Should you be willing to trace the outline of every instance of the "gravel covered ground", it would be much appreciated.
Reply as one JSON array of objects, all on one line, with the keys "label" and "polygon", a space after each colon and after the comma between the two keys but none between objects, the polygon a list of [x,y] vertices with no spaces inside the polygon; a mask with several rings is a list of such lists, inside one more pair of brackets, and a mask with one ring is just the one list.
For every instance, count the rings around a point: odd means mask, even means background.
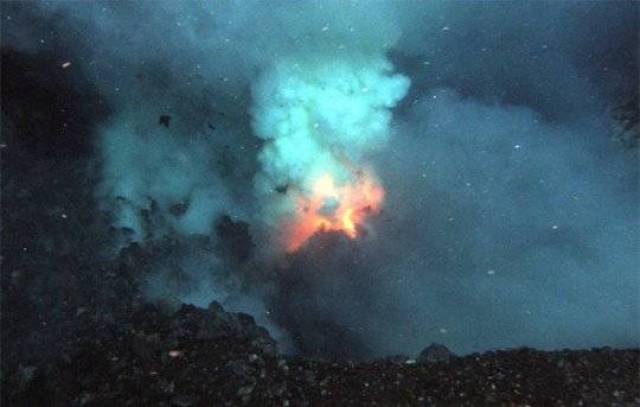
[{"label": "gravel covered ground", "polygon": [[215,303],[206,310],[185,306],[168,318],[153,307],[145,306],[135,312],[127,332],[113,336],[80,341],[47,367],[21,366],[4,378],[3,405],[111,405],[134,406],[147,405],[176,406],[243,405],[464,405],[500,404],[505,405],[640,405],[640,385],[639,376],[640,350],[616,350],[607,348],[579,351],[542,352],[526,348],[457,357],[452,356],[433,362],[395,359],[355,363],[347,361],[321,361],[279,355],[272,340],[262,328],[257,327],[250,316],[225,312]]}]

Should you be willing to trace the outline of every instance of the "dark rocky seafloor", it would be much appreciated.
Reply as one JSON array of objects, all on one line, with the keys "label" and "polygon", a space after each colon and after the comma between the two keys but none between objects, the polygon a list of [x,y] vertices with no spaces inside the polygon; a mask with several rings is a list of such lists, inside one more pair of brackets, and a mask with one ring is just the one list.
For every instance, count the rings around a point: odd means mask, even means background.
[{"label": "dark rocky seafloor", "polygon": [[[108,111],[98,94],[71,73],[46,68],[56,63],[42,54],[37,59],[3,49],[2,118],[2,172],[1,377],[3,406],[118,406],[307,405],[640,405],[640,349],[600,349],[545,352],[528,349],[515,349],[456,357],[441,346],[432,346],[414,362],[404,355],[373,361],[321,360],[280,355],[272,338],[247,315],[226,312],[215,302],[206,310],[187,305],[175,307],[148,304],[140,293],[139,282],[149,270],[150,259],[169,246],[189,243],[167,240],[148,248],[133,244],[114,256],[105,255],[116,232],[110,228],[108,215],[97,209],[92,190],[96,180],[91,167],[92,144],[87,135]],[[621,119],[621,138],[629,147],[637,144],[637,113],[616,110]]]},{"label": "dark rocky seafloor", "polygon": [[164,316],[152,307],[144,307],[133,313],[133,322],[123,334],[91,339],[80,339],[72,351],[62,351],[55,362],[43,367],[20,366],[4,379],[4,405],[110,405],[133,406],[148,405],[171,406],[248,405],[473,405],[496,404],[524,405],[640,405],[638,370],[640,350],[597,349],[578,351],[541,352],[526,348],[457,357],[432,362],[403,360],[399,358],[358,363],[346,361],[321,361],[279,355],[268,335],[247,315],[226,313],[215,303],[207,310],[185,305],[171,317]]}]

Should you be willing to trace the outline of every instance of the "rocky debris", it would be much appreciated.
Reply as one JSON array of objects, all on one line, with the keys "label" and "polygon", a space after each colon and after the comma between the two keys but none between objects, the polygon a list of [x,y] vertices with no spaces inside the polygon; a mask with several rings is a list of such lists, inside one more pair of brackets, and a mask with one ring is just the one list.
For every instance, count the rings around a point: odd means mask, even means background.
[{"label": "rocky debris", "polygon": [[33,382],[38,372],[38,368],[33,366],[19,366],[13,378],[13,383],[16,387],[16,390],[21,392],[26,391]]},{"label": "rocky debris", "polygon": [[170,322],[172,335],[175,340],[194,339],[202,340],[215,339],[222,337],[233,337],[251,341],[259,339],[263,340],[265,345],[275,346],[275,342],[270,337],[266,329],[256,325],[254,318],[248,314],[240,313],[233,313],[225,312],[221,305],[214,301],[209,306],[206,310],[190,305],[183,305],[181,309],[171,318]]},{"label": "rocky debris", "polygon": [[615,139],[619,141],[623,145],[628,148],[636,148],[640,143],[640,102],[637,94],[615,108],[611,112],[612,118],[617,122]]},{"label": "rocky debris", "polygon": [[188,208],[188,204],[180,202],[173,205],[169,208],[169,212],[175,217],[179,217],[185,214]]},{"label": "rocky debris", "polygon": [[577,351],[543,352],[525,348],[455,357],[443,345],[433,344],[424,350],[416,363],[401,362],[399,357],[363,362],[314,360],[309,358],[285,356],[263,347],[263,343],[275,344],[271,338],[248,317],[224,311],[219,304],[213,302],[207,310],[186,305],[172,315],[166,316],[150,305],[137,309],[129,331],[107,340],[83,340],[74,353],[62,357],[54,364],[42,369],[33,367],[24,367],[12,374],[3,387],[3,401],[8,405],[39,405],[35,401],[47,399],[47,405],[197,406],[222,405],[464,405],[504,404],[517,405],[628,405],[640,403],[640,349],[618,350],[607,348]]},{"label": "rocky debris", "polygon": [[160,115],[159,117],[158,124],[167,128],[170,126],[171,116],[167,115]]},{"label": "rocky debris", "polygon": [[433,343],[427,347],[421,352],[416,360],[417,364],[428,364],[440,362],[446,362],[450,360],[450,358],[454,356],[447,347],[441,344]]}]

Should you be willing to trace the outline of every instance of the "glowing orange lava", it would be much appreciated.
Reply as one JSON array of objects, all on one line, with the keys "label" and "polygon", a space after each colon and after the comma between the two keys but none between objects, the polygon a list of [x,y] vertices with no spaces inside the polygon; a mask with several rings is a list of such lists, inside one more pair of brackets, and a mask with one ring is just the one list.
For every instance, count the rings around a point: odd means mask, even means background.
[{"label": "glowing orange lava", "polygon": [[384,197],[384,191],[372,175],[364,172],[358,172],[354,177],[353,181],[342,186],[337,185],[333,177],[328,173],[321,176],[314,182],[309,195],[298,198],[295,219],[289,226],[289,232],[287,238],[287,249],[290,253],[296,250],[315,233],[322,230],[327,231],[340,231],[350,238],[356,238],[358,234],[358,227],[362,225],[366,216],[378,213]]}]

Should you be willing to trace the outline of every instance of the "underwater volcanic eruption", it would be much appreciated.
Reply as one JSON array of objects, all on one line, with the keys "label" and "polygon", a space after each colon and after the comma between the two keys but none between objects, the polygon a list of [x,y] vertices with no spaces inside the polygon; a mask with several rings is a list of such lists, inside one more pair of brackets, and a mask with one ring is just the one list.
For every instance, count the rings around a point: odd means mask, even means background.
[{"label": "underwater volcanic eruption", "polygon": [[302,245],[315,233],[319,231],[338,231],[353,239],[357,237],[366,220],[367,216],[377,214],[380,210],[384,196],[384,190],[371,173],[360,171],[354,175],[353,181],[343,185],[337,185],[332,175],[328,173],[321,176],[314,182],[309,195],[301,194],[297,199],[297,204],[294,219],[287,226],[287,252],[296,251]]},{"label": "underwater volcanic eruption", "polygon": [[[4,182],[6,198],[38,206],[46,220],[26,216],[25,245],[12,237],[18,252],[31,262],[31,236],[72,226],[86,232],[89,218],[101,223],[89,252],[111,259],[138,253],[142,266],[129,267],[146,301],[191,303],[204,308],[215,299],[229,310],[251,313],[290,352],[328,356],[415,354],[431,341],[438,341],[459,354],[520,345],[548,348],[638,344],[638,170],[633,116],[638,86],[637,3],[570,4],[518,3],[513,4],[428,2],[159,2],[40,2],[26,6],[6,4],[2,41],[20,53],[6,90],[26,105],[7,100],[8,151],[13,158],[12,142],[40,127],[33,144],[41,152],[40,138],[60,148],[46,149],[57,159],[80,155],[75,146],[85,146],[88,163],[75,176],[39,169],[33,185],[41,185],[44,173],[74,183],[86,172],[88,193],[79,202],[39,200]],[[609,109],[622,104],[632,110],[622,112],[625,147],[616,145],[620,123],[609,116]],[[39,84],[57,99],[46,110],[30,92]],[[68,97],[82,102],[91,112],[75,114]],[[64,251],[81,255],[86,251],[64,244]],[[73,216],[71,204],[81,210],[100,211]],[[56,247],[56,239],[45,238],[41,247]],[[68,93],[58,79],[80,90]],[[113,281],[98,271],[96,281]]]},{"label": "underwater volcanic eruption", "polygon": [[[332,318],[324,306],[332,296],[321,294],[324,282],[338,290],[326,289],[331,292],[352,296],[331,284],[351,278],[360,278],[339,271],[347,268],[330,266],[326,263],[341,258],[333,244],[343,236],[348,243],[340,247],[354,249],[352,242],[370,228],[369,221],[380,212],[386,192],[374,169],[373,156],[385,148],[392,135],[392,109],[407,93],[410,83],[406,76],[394,73],[384,49],[376,49],[365,53],[327,52],[310,56],[295,54],[280,60],[264,70],[252,88],[253,104],[252,112],[254,134],[265,141],[258,155],[259,170],[254,177],[254,191],[260,207],[253,224],[262,226],[270,247],[274,247],[276,263],[280,264],[281,256],[287,254],[284,273],[275,272],[277,279],[266,300],[272,322],[286,328],[287,339],[295,350],[306,354],[363,357],[366,347],[348,325]],[[318,268],[325,269],[321,277]]]},{"label": "underwater volcanic eruption", "polygon": [[392,65],[383,55],[339,57],[331,60],[319,57],[306,60],[292,59],[276,64],[264,73],[262,79],[254,89],[254,128],[257,135],[267,141],[258,157],[263,167],[255,180],[258,194],[265,205],[265,216],[287,253],[296,251],[317,231],[338,231],[353,239],[366,225],[366,217],[379,213],[384,197],[384,190],[374,173],[365,162],[367,153],[377,150],[386,144],[390,134],[391,109],[408,92],[409,80],[404,76],[392,73]]},{"label": "underwater volcanic eruption", "polygon": [[2,75],[0,211],[2,215],[0,305],[4,311],[0,328],[2,405],[294,405],[555,404],[640,405],[640,266],[639,63],[640,2],[512,2],[286,1],[161,1],[0,1]]}]

